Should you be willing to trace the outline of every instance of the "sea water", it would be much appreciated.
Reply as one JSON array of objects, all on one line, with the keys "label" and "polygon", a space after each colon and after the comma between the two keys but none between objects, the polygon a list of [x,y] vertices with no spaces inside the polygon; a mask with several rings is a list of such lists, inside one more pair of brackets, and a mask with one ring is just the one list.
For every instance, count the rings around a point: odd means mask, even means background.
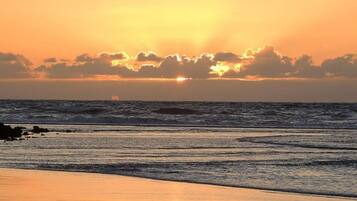
[{"label": "sea water", "polygon": [[[222,103],[160,102],[108,102],[94,101],[88,102],[66,101],[9,101],[0,101],[0,122],[31,127],[36,124],[48,128],[53,132],[27,140],[0,143],[0,167],[5,167],[93,172],[136,176],[168,180],[183,181],[294,192],[357,197],[357,104],[279,103]],[[160,114],[154,111],[161,108],[174,108],[192,109],[199,112],[192,114]],[[67,134],[67,130],[73,131]]]}]

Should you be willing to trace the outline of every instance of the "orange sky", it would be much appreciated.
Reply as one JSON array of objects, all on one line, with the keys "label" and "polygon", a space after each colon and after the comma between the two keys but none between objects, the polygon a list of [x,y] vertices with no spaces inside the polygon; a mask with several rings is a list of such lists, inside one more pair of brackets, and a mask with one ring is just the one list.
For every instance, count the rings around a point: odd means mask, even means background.
[{"label": "orange sky", "polygon": [[46,0],[12,0],[2,4],[0,8],[0,24],[1,28],[0,45],[0,51],[7,52],[21,53],[36,63],[40,63],[42,59],[53,56],[71,59],[82,53],[88,53],[93,54],[104,51],[127,51],[131,56],[141,51],[151,50],[163,55],[177,52],[192,56],[204,52],[230,51],[240,53],[248,48],[257,48],[266,45],[271,45],[284,54],[291,56],[298,56],[302,54],[308,54],[313,56],[317,62],[325,58],[338,56],[347,53],[357,52],[357,24],[355,20],[357,16],[357,0],[351,0],[205,0],[182,0],[178,1],[168,0],[108,0],[94,1],[64,0],[60,1]]}]

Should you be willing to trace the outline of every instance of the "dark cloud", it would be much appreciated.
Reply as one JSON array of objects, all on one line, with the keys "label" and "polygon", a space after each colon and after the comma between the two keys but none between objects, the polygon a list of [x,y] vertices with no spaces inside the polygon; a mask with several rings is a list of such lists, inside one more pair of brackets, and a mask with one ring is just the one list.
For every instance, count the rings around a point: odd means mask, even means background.
[{"label": "dark cloud", "polygon": [[243,64],[238,75],[244,77],[248,76],[265,77],[286,77],[290,73],[294,72],[294,68],[293,66],[292,59],[286,56],[280,55],[273,47],[267,46],[259,51],[252,54],[252,58],[244,63]]},{"label": "dark cloud", "polygon": [[110,62],[113,60],[125,60],[129,59],[129,57],[126,53],[122,52],[116,53],[110,53],[104,52],[102,53],[101,53],[97,56],[91,56],[88,54],[82,54],[76,57],[75,62],[82,63],[103,62]]},{"label": "dark cloud", "polygon": [[195,59],[194,60],[193,64],[186,67],[188,72],[189,72],[189,76],[187,77],[194,78],[205,78],[213,76],[209,73],[211,72],[211,67],[217,64],[218,63],[214,60],[214,56],[209,54],[201,54],[200,56]]},{"label": "dark cloud", "polygon": [[77,56],[75,60],[77,62],[91,62],[95,60],[95,59],[88,54],[82,54],[78,56]]},{"label": "dark cloud", "polygon": [[51,62],[52,64],[48,66],[42,65],[36,68],[36,72],[41,72],[46,74],[50,78],[56,78],[60,79],[71,78],[85,78],[106,75],[125,76],[129,76],[133,71],[128,68],[127,65],[119,63],[113,64],[113,61],[124,61],[129,58],[126,53],[121,52],[119,53],[108,53],[104,52],[106,53],[101,53],[96,56],[91,56],[88,54],[82,54],[76,57],[73,64],[65,60],[61,60],[61,63],[57,63]]},{"label": "dark cloud", "polygon": [[241,60],[240,56],[237,55],[233,53],[229,52],[219,52],[214,55],[214,59],[215,61],[228,62],[232,62],[232,63],[236,62],[240,62]]},{"label": "dark cloud", "polygon": [[103,60],[125,60],[129,59],[129,57],[126,53],[122,52],[116,53],[109,53],[103,52],[105,53],[100,53],[98,59]]},{"label": "dark cloud", "polygon": [[321,66],[323,70],[327,73],[328,76],[349,77],[357,77],[357,55],[355,54],[348,54],[341,57],[338,57],[333,59],[329,59],[324,61]]},{"label": "dark cloud", "polygon": [[18,54],[8,53],[1,53],[0,51],[0,62],[6,62],[17,63],[15,62],[21,63],[26,66],[29,66],[33,64],[26,58],[22,55]]},{"label": "dark cloud", "polygon": [[123,76],[129,77],[146,78],[157,78],[164,77],[161,74],[160,70],[156,65],[150,64],[143,64],[138,71],[129,73],[129,74]]},{"label": "dark cloud", "polygon": [[181,76],[191,78],[206,78],[210,76],[210,66],[217,64],[213,59],[213,55],[203,54],[198,57],[194,58],[190,58],[186,56],[182,56],[177,54],[166,56],[158,66],[150,64],[146,64],[142,65],[140,69],[133,73],[128,74],[132,77],[136,77],[149,78],[147,77],[156,78],[175,78]]},{"label": "dark cloud", "polygon": [[103,75],[115,75],[120,76],[124,74],[129,74],[131,70],[130,70],[125,66],[112,66],[111,62],[105,62],[97,60],[93,62],[77,63],[71,65],[66,63],[57,63],[50,66],[41,66],[36,69],[37,71],[46,73],[49,78],[82,78],[93,77]]},{"label": "dark cloud", "polygon": [[353,77],[357,77],[356,71],[357,67],[353,67],[356,63],[352,55],[348,55],[324,61],[321,66],[313,63],[312,57],[308,55],[304,55],[296,59],[291,58],[287,56],[284,56],[279,53],[272,47],[269,46],[255,52],[251,50],[245,54],[247,58],[241,60],[240,65],[240,69],[239,71],[232,69],[227,72],[223,77],[235,78],[233,77],[242,78],[251,76],[255,77],[270,78],[322,78],[328,76]]},{"label": "dark cloud", "polygon": [[312,78],[320,78],[324,76],[324,72],[321,67],[313,64],[313,62],[312,57],[307,55],[303,55],[296,60],[294,66],[295,70],[296,71],[290,74],[291,77]]},{"label": "dark cloud", "polygon": [[179,75],[183,76],[185,73],[185,71],[184,67],[193,63],[194,62],[190,59],[184,56],[181,56],[177,54],[173,55],[170,55],[165,58],[159,66],[158,71],[159,69],[160,74],[165,77],[171,77],[169,78],[176,77]]},{"label": "dark cloud", "polygon": [[163,58],[159,57],[156,53],[152,52],[144,53],[146,52],[142,52],[140,53],[136,56],[136,60],[140,62],[146,62],[150,61],[155,62],[159,62],[163,60]]},{"label": "dark cloud", "polygon": [[57,59],[53,57],[49,58],[44,59],[44,63],[57,63]]},{"label": "dark cloud", "polygon": [[210,71],[211,71],[210,67],[216,64],[216,61],[213,60],[213,56],[208,54],[202,54],[199,56],[195,58],[190,58],[186,56],[182,56],[175,54],[176,55],[171,55],[165,58],[159,66],[158,69],[161,75],[165,77],[174,78],[178,76],[182,76],[190,78],[206,78],[210,76]]},{"label": "dark cloud", "polygon": [[25,78],[30,76],[29,71],[29,69],[32,64],[28,59],[23,56],[18,54],[6,53],[1,53],[0,51],[0,78]]}]

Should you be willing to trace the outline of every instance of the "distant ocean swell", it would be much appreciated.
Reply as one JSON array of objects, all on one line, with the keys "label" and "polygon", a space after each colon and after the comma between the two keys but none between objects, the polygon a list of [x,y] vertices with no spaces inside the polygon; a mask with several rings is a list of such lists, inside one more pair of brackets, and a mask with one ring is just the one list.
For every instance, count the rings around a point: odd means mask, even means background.
[{"label": "distant ocean swell", "polygon": [[[34,101],[12,100],[2,100],[0,103],[0,122],[11,123],[32,123],[55,124],[93,124],[120,125],[175,126],[229,127],[248,128],[306,128],[357,129],[357,104],[339,103],[254,103],[186,102],[134,102],[88,101]],[[172,114],[155,112],[163,108],[174,108],[192,111],[192,113],[182,113]]]}]

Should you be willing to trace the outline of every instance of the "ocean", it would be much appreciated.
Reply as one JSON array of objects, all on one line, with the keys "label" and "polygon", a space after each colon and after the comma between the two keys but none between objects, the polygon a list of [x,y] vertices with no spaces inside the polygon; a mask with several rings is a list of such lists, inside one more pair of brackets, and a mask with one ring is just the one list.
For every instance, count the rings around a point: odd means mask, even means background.
[{"label": "ocean", "polygon": [[130,101],[126,102],[98,101],[48,101],[2,100],[0,104],[0,121],[7,124],[24,126],[30,128],[34,125],[49,128],[52,132],[26,140],[0,143],[0,167],[92,172],[135,176],[167,180],[181,181],[292,192],[353,197],[357,197],[357,104],[349,103],[234,103],[212,102],[150,102]]}]

